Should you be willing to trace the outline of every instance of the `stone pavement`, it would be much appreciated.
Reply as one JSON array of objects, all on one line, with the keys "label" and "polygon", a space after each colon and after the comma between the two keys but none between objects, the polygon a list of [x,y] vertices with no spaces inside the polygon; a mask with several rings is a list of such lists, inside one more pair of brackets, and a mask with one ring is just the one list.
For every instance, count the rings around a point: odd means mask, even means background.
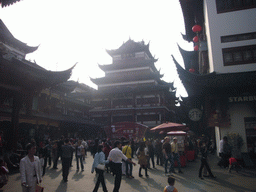
[{"label": "stone pavement", "polygon": [[[234,170],[232,173],[228,173],[227,169],[221,169],[216,165],[218,160],[216,156],[211,155],[209,158],[212,171],[217,177],[216,179],[205,178],[205,180],[198,179],[198,171],[200,164],[200,160],[198,159],[193,162],[188,162],[186,167],[182,168],[183,174],[173,174],[176,180],[175,185],[179,192],[214,192],[218,191],[221,192],[256,192],[256,177],[252,173],[254,172],[246,172],[236,173]],[[76,171],[76,161],[73,159],[73,166],[70,171],[69,177],[67,183],[63,183],[62,179],[61,164],[59,163],[57,170],[47,168],[42,184],[45,188],[44,192],[90,192],[93,190],[96,180],[96,175],[91,173],[91,168],[93,160],[92,156],[89,155],[86,159],[85,168],[84,172]],[[123,176],[121,185],[120,192],[162,192],[167,183],[168,176],[164,174],[164,167],[156,165],[156,169],[149,169],[149,178],[144,177],[140,178],[138,175],[139,166],[136,165],[133,170],[134,179],[129,179]],[[2,188],[1,192],[21,192],[20,177],[20,173],[10,174],[8,184]],[[105,177],[107,189],[112,192],[114,185],[114,178],[111,174],[105,173]],[[141,173],[145,176],[144,169]],[[102,191],[101,185],[98,191]],[[137,158],[133,159],[137,163]]]}]

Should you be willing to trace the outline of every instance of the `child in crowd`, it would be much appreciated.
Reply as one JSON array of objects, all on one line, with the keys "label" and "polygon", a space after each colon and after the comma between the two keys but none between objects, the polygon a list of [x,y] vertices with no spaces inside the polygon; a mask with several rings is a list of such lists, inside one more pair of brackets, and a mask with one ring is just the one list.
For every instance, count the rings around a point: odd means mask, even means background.
[{"label": "child in crowd", "polygon": [[178,190],[174,187],[175,179],[174,178],[170,176],[169,178],[168,176],[168,184],[170,185],[168,185],[164,188],[164,192],[178,192]]},{"label": "child in crowd", "polygon": [[231,173],[231,171],[234,167],[237,173],[238,172],[238,168],[241,167],[238,163],[236,159],[234,157],[230,157],[232,158],[229,158],[229,173]]}]

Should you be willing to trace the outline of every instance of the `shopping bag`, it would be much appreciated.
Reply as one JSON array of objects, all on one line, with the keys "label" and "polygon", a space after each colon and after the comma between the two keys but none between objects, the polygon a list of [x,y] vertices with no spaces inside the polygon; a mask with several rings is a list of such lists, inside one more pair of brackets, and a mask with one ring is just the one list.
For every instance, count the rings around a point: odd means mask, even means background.
[{"label": "shopping bag", "polygon": [[40,186],[41,185],[36,185],[36,187],[35,192],[43,192],[44,191],[44,187]]},{"label": "shopping bag", "polygon": [[103,164],[98,164],[96,168],[104,171],[105,169],[105,165]]}]

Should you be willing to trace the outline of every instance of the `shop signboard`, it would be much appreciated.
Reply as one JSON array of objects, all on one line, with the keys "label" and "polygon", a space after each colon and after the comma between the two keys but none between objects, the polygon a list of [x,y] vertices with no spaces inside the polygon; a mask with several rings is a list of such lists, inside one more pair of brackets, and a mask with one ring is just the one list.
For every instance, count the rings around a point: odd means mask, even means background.
[{"label": "shop signboard", "polygon": [[127,139],[136,138],[143,138],[146,130],[148,127],[145,125],[133,122],[118,122],[104,128],[104,129],[108,138],[114,139],[121,138],[123,137]]}]

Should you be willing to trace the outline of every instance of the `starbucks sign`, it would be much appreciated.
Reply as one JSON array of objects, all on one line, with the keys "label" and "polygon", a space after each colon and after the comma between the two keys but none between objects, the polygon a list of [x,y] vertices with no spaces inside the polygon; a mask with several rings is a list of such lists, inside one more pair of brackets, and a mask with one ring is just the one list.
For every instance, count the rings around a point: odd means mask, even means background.
[{"label": "starbucks sign", "polygon": [[194,108],[190,110],[189,113],[189,118],[193,121],[199,121],[202,117],[202,111],[200,109]]}]

